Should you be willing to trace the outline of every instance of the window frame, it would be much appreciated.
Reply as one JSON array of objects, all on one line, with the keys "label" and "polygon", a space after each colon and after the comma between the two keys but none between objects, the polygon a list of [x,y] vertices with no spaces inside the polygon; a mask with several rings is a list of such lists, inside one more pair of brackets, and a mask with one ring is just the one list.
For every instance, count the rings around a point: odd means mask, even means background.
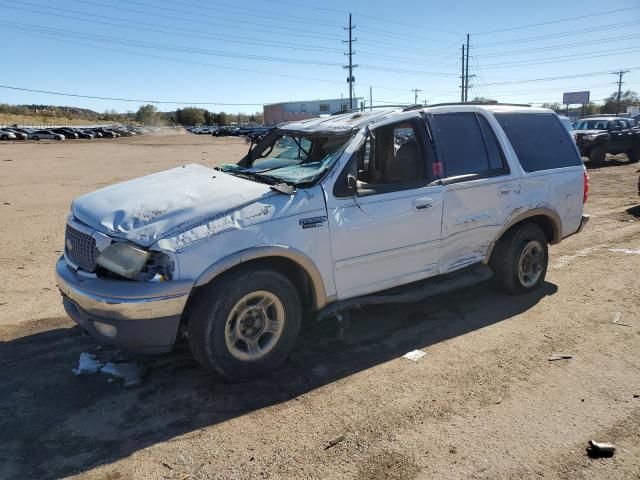
[{"label": "window frame", "polygon": [[[503,147],[488,117],[483,113],[475,111],[455,111],[451,112],[445,112],[428,115],[428,121],[431,126],[431,132],[435,132],[436,141],[437,159],[443,165],[440,183],[446,185],[483,179],[488,179],[503,176],[507,176],[511,174],[511,170]],[[447,173],[447,163],[444,152],[443,140],[438,131],[435,117],[438,115],[450,115],[452,114],[457,115],[464,114],[473,115],[481,135],[485,151],[487,162],[487,170],[482,172],[448,176]],[[479,117],[483,117],[490,130],[490,134],[497,147],[500,158],[502,164],[502,168],[492,169],[490,167],[489,152],[487,134]]]},{"label": "window frame", "polygon": [[[362,139],[338,176],[334,185],[333,192],[335,198],[365,197],[403,191],[415,190],[433,183],[434,178],[432,177],[431,166],[438,156],[429,138],[433,134],[429,133],[429,126],[420,115],[411,117],[399,119],[395,118],[391,121],[378,125],[371,129],[367,128],[364,138]],[[357,180],[358,169],[357,158],[359,152],[371,138],[371,132],[375,133],[376,129],[388,128],[407,123],[413,128],[418,146],[419,153],[425,164],[425,178],[412,181],[383,184],[365,184]],[[357,184],[354,194],[347,193],[342,186],[346,183],[348,174],[356,178]]]}]

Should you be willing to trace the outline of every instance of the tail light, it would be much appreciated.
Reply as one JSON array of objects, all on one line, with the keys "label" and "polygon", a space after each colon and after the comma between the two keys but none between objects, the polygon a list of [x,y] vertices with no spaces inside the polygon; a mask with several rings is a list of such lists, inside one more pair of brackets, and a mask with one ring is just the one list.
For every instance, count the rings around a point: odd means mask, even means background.
[{"label": "tail light", "polygon": [[587,202],[589,191],[589,178],[587,172],[585,171],[583,175],[584,175],[583,180],[584,178],[583,191],[583,204]]}]

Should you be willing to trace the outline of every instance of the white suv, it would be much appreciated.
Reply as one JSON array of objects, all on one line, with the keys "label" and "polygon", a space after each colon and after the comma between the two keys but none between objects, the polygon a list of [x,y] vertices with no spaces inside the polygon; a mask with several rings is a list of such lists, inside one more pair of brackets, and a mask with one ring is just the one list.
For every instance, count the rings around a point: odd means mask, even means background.
[{"label": "white suv", "polygon": [[230,379],[250,378],[278,367],[294,346],[302,318],[312,311],[319,318],[342,315],[354,306],[387,302],[411,301],[491,278],[510,294],[536,289],[544,279],[548,262],[548,246],[580,231],[588,219],[582,212],[588,189],[587,176],[574,142],[553,111],[520,106],[461,104],[350,113],[280,125],[269,132],[238,164],[212,169],[195,163],[119,184],[82,196],[74,201],[67,222],[65,251],[55,270],[67,313],[96,339],[135,352],[169,352],[180,333],[187,337],[195,358],[206,368]]}]

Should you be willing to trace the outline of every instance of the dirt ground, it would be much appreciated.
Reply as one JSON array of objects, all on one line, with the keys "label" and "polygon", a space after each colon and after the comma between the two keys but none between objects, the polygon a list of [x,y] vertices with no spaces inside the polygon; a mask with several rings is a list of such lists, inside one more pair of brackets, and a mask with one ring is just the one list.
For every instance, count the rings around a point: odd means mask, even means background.
[{"label": "dirt ground", "polygon": [[[639,164],[627,164],[624,156],[590,172],[591,194],[586,210],[593,217],[584,232],[553,247],[547,281],[539,291],[514,298],[496,293],[486,284],[420,303],[369,308],[358,312],[340,340],[334,323],[306,323],[294,354],[275,375],[245,384],[224,384],[203,374],[183,344],[170,354],[146,360],[148,371],[142,386],[126,388],[102,375],[76,376],[71,373],[81,353],[91,351],[96,345],[65,317],[52,270],[62,248],[65,220],[71,200],[79,194],[116,182],[193,161],[211,165],[237,160],[247,148],[243,141],[177,133],[110,140],[0,144],[0,260],[4,273],[0,297],[0,479],[55,478],[107,479],[314,478],[341,479],[639,479],[640,471],[640,201],[636,191]],[[612,442],[618,447],[614,458],[591,460],[584,453],[589,439]],[[427,353],[418,362],[409,361],[401,356],[415,348]],[[549,362],[550,354],[570,354],[572,359]],[[328,449],[329,442],[344,438]]]}]

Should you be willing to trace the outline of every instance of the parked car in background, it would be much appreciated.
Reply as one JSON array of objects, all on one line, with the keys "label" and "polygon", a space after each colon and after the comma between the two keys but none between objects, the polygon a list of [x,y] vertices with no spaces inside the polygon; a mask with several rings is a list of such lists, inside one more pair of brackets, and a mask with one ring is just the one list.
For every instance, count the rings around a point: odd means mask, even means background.
[{"label": "parked car in background", "polygon": [[98,129],[94,129],[94,131],[101,133],[102,137],[105,138],[116,138],[120,136],[119,134],[111,130],[104,128],[96,128]]},{"label": "parked car in background", "polygon": [[17,138],[15,133],[9,130],[0,129],[0,140],[16,140]]},{"label": "parked car in background", "polygon": [[66,139],[75,139],[79,138],[79,135],[74,131],[70,129],[66,128],[54,128],[50,131],[63,135]]},{"label": "parked car in background", "polygon": [[581,157],[554,111],[520,106],[447,104],[429,107],[356,112],[278,125],[236,164],[215,168],[192,164],[110,186],[74,199],[67,219],[64,254],[56,264],[56,277],[68,315],[98,340],[128,351],[152,353],[168,352],[180,336],[186,338],[196,359],[206,369],[232,381],[264,375],[282,363],[294,347],[303,317],[342,319],[349,309],[369,304],[415,301],[494,278],[498,287],[511,294],[530,293],[543,284],[549,260],[548,246],[581,231],[589,218],[582,213],[589,181]]},{"label": "parked car in background", "polygon": [[50,130],[33,130],[28,136],[29,139],[37,141],[43,139],[49,139],[56,140],[60,141],[65,139],[64,135],[54,132]]},{"label": "parked car in background", "polygon": [[85,131],[93,135],[95,139],[96,138],[103,138],[103,135],[99,130],[95,129],[85,129]]},{"label": "parked car in background", "polygon": [[92,139],[96,136],[94,134],[88,131],[78,128],[73,129],[80,139]]},{"label": "parked car in background", "polygon": [[4,130],[11,132],[15,135],[17,140],[27,140],[28,136],[27,133],[24,132],[15,128],[5,128]]},{"label": "parked car in background", "polygon": [[593,166],[604,163],[607,153],[613,154],[626,153],[631,162],[636,162],[640,160],[640,130],[631,127],[627,118],[620,117],[600,116],[602,117],[586,118],[576,122],[575,128],[577,143],[581,155],[588,157]]}]

